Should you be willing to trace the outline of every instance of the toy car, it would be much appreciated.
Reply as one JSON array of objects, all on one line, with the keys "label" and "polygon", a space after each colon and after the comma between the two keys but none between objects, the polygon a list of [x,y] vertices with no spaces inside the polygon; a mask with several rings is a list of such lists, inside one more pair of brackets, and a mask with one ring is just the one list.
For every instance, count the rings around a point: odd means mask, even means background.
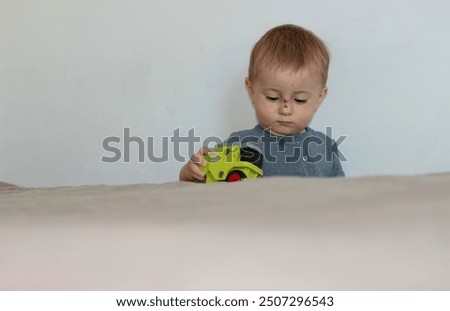
[{"label": "toy car", "polygon": [[207,155],[203,156],[207,164],[201,168],[206,175],[206,183],[212,183],[220,181],[232,182],[239,181],[243,179],[258,178],[263,176],[262,165],[262,154],[257,150],[250,147],[242,147],[238,145],[231,145],[227,146],[221,146],[217,147]]}]

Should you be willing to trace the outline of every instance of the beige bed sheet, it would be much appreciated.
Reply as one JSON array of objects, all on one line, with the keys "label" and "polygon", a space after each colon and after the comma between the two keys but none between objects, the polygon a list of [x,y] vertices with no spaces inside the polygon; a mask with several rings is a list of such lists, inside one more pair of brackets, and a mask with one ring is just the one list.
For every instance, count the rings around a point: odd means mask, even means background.
[{"label": "beige bed sheet", "polygon": [[23,188],[0,183],[0,290],[450,290],[450,173],[424,176],[392,177],[388,176],[328,179],[274,178],[208,185],[177,182],[164,184],[144,184],[120,186],[96,186],[41,188]]}]

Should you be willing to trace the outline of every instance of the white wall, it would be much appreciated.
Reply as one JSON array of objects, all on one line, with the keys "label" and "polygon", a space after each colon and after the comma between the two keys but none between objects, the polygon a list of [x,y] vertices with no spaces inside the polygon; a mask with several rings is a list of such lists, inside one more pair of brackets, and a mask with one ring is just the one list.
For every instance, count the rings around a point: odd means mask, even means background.
[{"label": "white wall", "polygon": [[106,183],[113,184],[174,181],[182,164],[172,159],[165,163],[138,163],[136,146],[132,147],[132,163],[102,163],[100,157],[112,155],[102,149],[103,138],[114,135],[123,138],[123,127],[130,127],[132,136],[153,136],[157,142],[164,136],[171,136],[177,127],[185,135],[191,127],[203,138],[212,134],[225,139],[231,131],[253,127],[255,119],[243,85],[250,51],[257,39],[268,29],[278,24],[295,23],[309,28],[326,41],[332,52],[329,86],[330,92],[315,118],[311,127],[324,131],[326,126],[333,126],[333,136],[349,135],[340,148],[349,161],[343,164],[348,176],[375,174],[411,174],[450,171],[450,133],[449,129],[450,103],[448,96],[450,41],[450,2],[442,0],[324,1],[280,1],[221,1],[199,0],[192,1],[104,0],[0,0],[0,180],[27,186],[73,185]]}]

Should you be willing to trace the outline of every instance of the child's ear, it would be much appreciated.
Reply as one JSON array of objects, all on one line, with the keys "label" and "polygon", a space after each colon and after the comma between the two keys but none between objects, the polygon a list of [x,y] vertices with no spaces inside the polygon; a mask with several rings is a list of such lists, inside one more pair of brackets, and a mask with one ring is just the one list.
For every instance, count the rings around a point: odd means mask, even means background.
[{"label": "child's ear", "polygon": [[245,80],[245,85],[248,93],[250,97],[253,97],[254,91],[253,92],[253,87],[250,79],[249,78],[248,76]]},{"label": "child's ear", "polygon": [[252,84],[252,83],[249,77],[248,76],[245,80],[245,85],[251,102],[254,107],[254,102],[253,98],[254,94],[254,90]]},{"label": "child's ear", "polygon": [[326,86],[325,85],[319,95],[319,99],[316,109],[317,110],[327,95],[328,93],[328,87]]}]

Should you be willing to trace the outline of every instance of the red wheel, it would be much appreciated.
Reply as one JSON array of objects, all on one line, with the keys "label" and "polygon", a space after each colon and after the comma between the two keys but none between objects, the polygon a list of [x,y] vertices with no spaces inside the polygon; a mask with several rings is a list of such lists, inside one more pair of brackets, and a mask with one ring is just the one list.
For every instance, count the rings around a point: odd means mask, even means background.
[{"label": "red wheel", "polygon": [[226,181],[229,182],[234,182],[239,181],[246,177],[242,172],[238,171],[232,171],[227,177]]}]

